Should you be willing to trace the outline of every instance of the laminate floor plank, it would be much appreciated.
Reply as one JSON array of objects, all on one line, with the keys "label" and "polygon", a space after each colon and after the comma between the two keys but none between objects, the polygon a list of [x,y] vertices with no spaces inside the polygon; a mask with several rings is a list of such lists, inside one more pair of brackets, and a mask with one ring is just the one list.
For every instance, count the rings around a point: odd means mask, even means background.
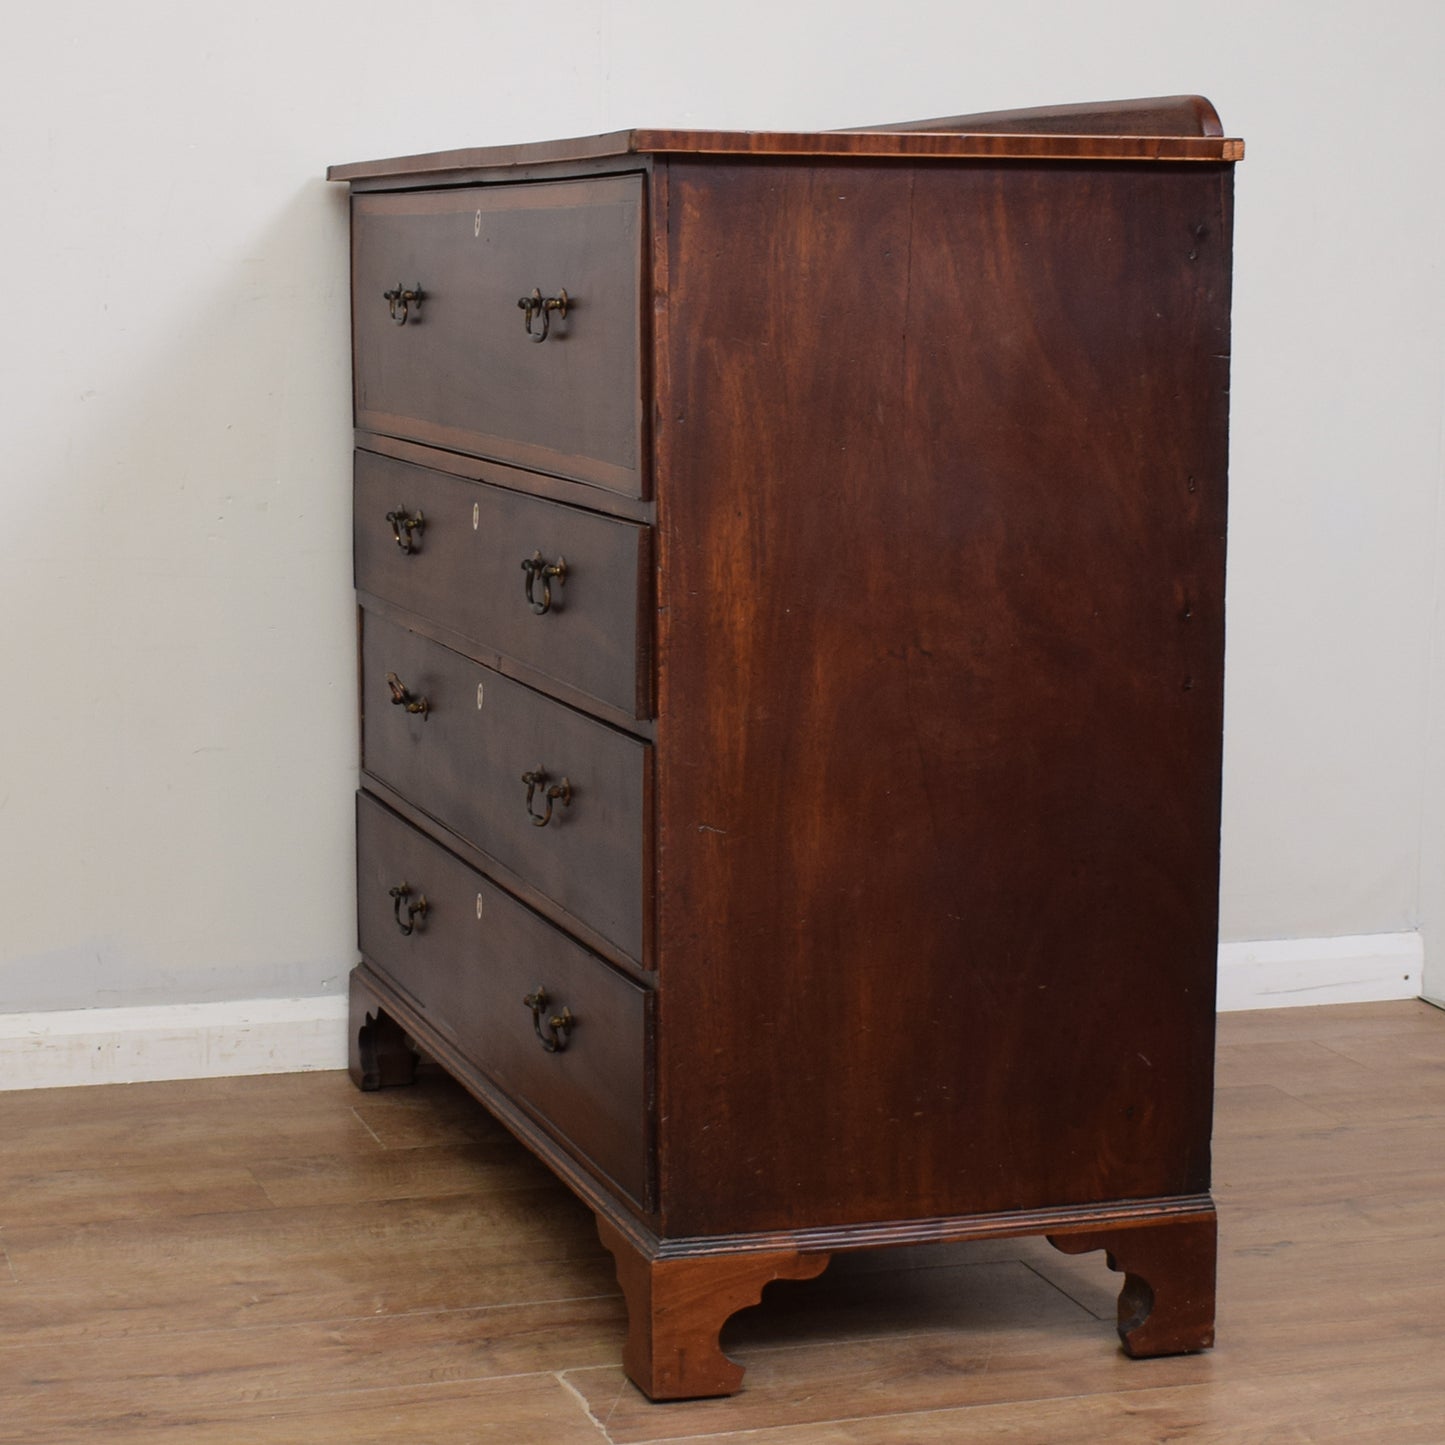
[{"label": "laminate floor plank", "polygon": [[1384,1036],[1397,1037],[1438,1035],[1445,1012],[1421,1000],[1408,1000],[1325,1006],[1253,1010],[1220,1014],[1216,1033],[1221,1046],[1246,1045],[1253,1047],[1266,1046],[1266,1052],[1281,1044],[1296,1044],[1302,1041],[1328,1043],[1333,1040]]},{"label": "laminate floor plank", "polygon": [[1284,1242],[1296,1247],[1317,1244],[1338,1248],[1384,1245],[1407,1259],[1412,1247],[1424,1255],[1432,1254],[1445,1226],[1445,1199],[1442,1195],[1442,1174],[1436,1170],[1391,1177],[1389,1191],[1375,1191],[1354,1175],[1321,1181],[1319,1196],[1307,1204],[1298,1204],[1286,1197],[1261,1195],[1230,1203],[1221,1216],[1221,1229],[1233,1254]]},{"label": "laminate floor plank", "polygon": [[[1433,1325],[1412,1314],[1412,1295],[1403,1295],[1404,1309],[1391,1319],[1388,1286],[1348,1318],[1321,1316],[1304,1322],[1286,1300],[1267,1316],[1240,1300],[1220,1317],[1221,1345],[1209,1354],[1137,1362],[1108,1349],[1111,1326],[1061,1326],[1053,1321],[1005,1331],[986,1324],[910,1335],[905,1329],[856,1341],[735,1348],[734,1355],[748,1370],[745,1392],[728,1401],[689,1401],[659,1409],[646,1403],[615,1366],[568,1374],[614,1442],[637,1445],[692,1438],[755,1439],[811,1439],[804,1427],[829,1440],[828,1422],[906,1413],[910,1420],[948,1412],[957,1435],[921,1435],[921,1439],[971,1439],[990,1417],[982,1407],[1018,1406],[1023,1418],[1034,1420],[1034,1445],[1097,1439],[1194,1440],[1188,1433],[1112,1437],[1088,1432],[1083,1409],[1080,1433],[1046,1433],[1031,1411],[1050,1401],[1073,1407],[1103,1395],[1125,1404],[1124,1415],[1161,1391],[1181,1391],[1208,1404],[1212,1418],[1233,1420],[1230,1444],[1294,1438],[1252,1432],[1252,1415],[1238,1405],[1237,1391],[1292,1399],[1289,1380],[1307,1374],[1332,1413],[1348,1414],[1358,1382],[1389,1379],[1405,1360],[1421,1366],[1445,1343],[1438,1317]],[[1424,1378],[1438,1414],[1445,1397],[1437,1370]],[[1361,1428],[1354,1439],[1373,1445],[1389,1440]],[[880,1440],[910,1440],[905,1431],[880,1435]],[[1421,1280],[1419,1296],[1434,1283]]]},{"label": "laminate floor plank", "polygon": [[[1339,1124],[1365,1124],[1374,1125],[1429,1122],[1438,1119],[1445,1110],[1445,1072],[1439,1072],[1429,1079],[1421,1069],[1413,1078],[1382,1078],[1377,1084],[1353,1089],[1340,1087],[1289,1088],[1294,1096]],[[1428,1141],[1420,1141],[1428,1149]]]},{"label": "laminate floor plank", "polygon": [[1445,1068],[1445,1047],[1438,1026],[1414,1028],[1396,1034],[1355,1034],[1331,1039],[1327,1046],[1352,1062],[1389,1074],[1407,1074],[1413,1079],[1433,1077],[1438,1081],[1440,1069]]},{"label": "laminate floor plank", "polygon": [[[567,1304],[578,1299],[613,1297],[616,1287],[609,1260],[599,1259],[566,1272],[498,1259],[474,1260],[464,1256],[451,1266],[433,1265],[438,1281],[413,1289],[382,1287],[369,1296],[362,1287],[333,1288],[324,1276],[303,1274],[286,1286],[310,1295],[309,1302],[293,1302],[274,1292],[282,1286],[267,1280],[244,1301],[223,1298],[208,1312],[201,1296],[179,1297],[173,1308],[163,1300],[114,1295],[104,1289],[33,1292],[7,1285],[0,1292],[0,1390],[6,1381],[12,1351],[34,1344],[61,1351],[93,1338],[144,1338],[163,1350],[172,1336],[219,1327],[226,1329],[273,1327],[294,1323],[323,1323],[336,1326],[375,1315],[398,1320],[415,1320],[432,1313],[535,1304]],[[485,1283],[466,1280],[466,1274],[478,1274]],[[614,1342],[614,1355],[620,1348],[620,1333]]]},{"label": "laminate floor plank", "polygon": [[1429,1119],[1415,1121],[1387,1119],[1378,1123],[1365,1121],[1294,1132],[1261,1132],[1239,1137],[1216,1135],[1214,1149],[1216,1195],[1226,1198],[1249,1181],[1274,1178],[1281,1180],[1328,1180],[1347,1176],[1375,1182],[1372,1187],[1379,1190],[1388,1177],[1413,1174],[1422,1168],[1439,1169],[1445,1149],[1445,1141]]},{"label": "laminate floor plank", "polygon": [[406,1388],[385,1387],[340,1394],[328,1393],[243,1403],[214,1402],[199,1409],[174,1409],[164,1399],[117,1402],[114,1411],[81,1424],[36,1425],[17,1416],[0,1422],[0,1445],[78,1445],[92,1441],[113,1445],[393,1445],[410,1441],[420,1445],[598,1445],[606,1438],[568,1387],[552,1375],[524,1376]]},{"label": "laminate floor plank", "polygon": [[1126,1361],[1111,1347],[1112,1326],[1058,1324],[1009,1329],[986,1325],[917,1331],[881,1328],[877,1334],[851,1341],[806,1342],[760,1349],[735,1348],[734,1357],[748,1369],[743,1392],[729,1399],[686,1401],[655,1407],[626,1382],[619,1367],[568,1372],[566,1378],[581,1393],[615,1445],[800,1426],[818,1428],[831,1420],[933,1410],[1195,1384],[1212,1379],[1218,1364],[1210,1355],[1140,1362]]},{"label": "laminate floor plank", "polygon": [[122,1277],[175,1279],[190,1276],[212,1284],[234,1273],[301,1268],[317,1263],[333,1269],[338,1259],[381,1262],[395,1254],[447,1256],[470,1250],[543,1260],[601,1254],[589,1212],[551,1182],[543,1186],[481,1194],[359,1201],[331,1206],[296,1206],[230,1213],[118,1220],[79,1225],[35,1225],[5,1230],[6,1249],[21,1281]]},{"label": "laminate floor plank", "polygon": [[555,1186],[547,1193],[512,1191],[513,1211],[497,1210],[498,1196],[462,1196],[400,1208],[389,1205],[213,1216],[175,1221],[170,1228],[149,1221],[99,1229],[20,1231],[5,1240],[17,1283],[0,1307],[0,1349],[40,1337],[56,1345],[99,1332],[116,1335],[330,1320],[531,1303],[616,1293],[615,1275],[585,1212]]},{"label": "laminate floor plank", "polygon": [[429,1064],[423,1066],[414,1085],[364,1094],[352,1089],[350,1104],[355,1114],[384,1149],[406,1149],[491,1142],[512,1143],[511,1134],[448,1076]]},{"label": "laminate floor plank", "polygon": [[366,1391],[383,1381],[390,1387],[436,1385],[551,1372],[585,1362],[600,1366],[615,1361],[617,1336],[625,1327],[625,1310],[616,1295],[485,1310],[464,1310],[274,1327],[167,1332],[162,1346],[155,1335],[82,1338],[63,1354],[46,1345],[18,1345],[0,1353],[6,1408],[23,1412],[28,1424],[79,1431],[125,1402],[132,1406],[160,1404],[173,1415],[190,1415],[220,1406],[277,1404],[321,1393],[341,1395]]},{"label": "laminate floor plank", "polygon": [[[0,1179],[52,1169],[73,1169],[80,1160],[90,1169],[193,1161],[233,1165],[245,1159],[353,1150],[372,1151],[383,1147],[346,1100],[334,1075],[299,1074],[275,1076],[296,1081],[286,1091],[273,1086],[271,1076],[256,1076],[261,1085],[254,1092],[238,1087],[252,1080],[197,1080],[195,1094],[188,1094],[169,1083],[7,1093],[0,1115]],[[89,1117],[77,1108],[76,1092],[121,1096],[96,1101],[97,1112]],[[199,1088],[225,1083],[230,1089]]]},{"label": "laminate floor plank", "polygon": [[123,1128],[128,1122],[148,1124],[169,1114],[211,1108],[223,1119],[233,1108],[252,1115],[257,1108],[306,1108],[318,1112],[349,1108],[359,1098],[344,1071],[223,1077],[83,1087],[80,1092],[94,1102],[78,1111],[76,1088],[50,1088],[11,1092],[8,1106],[0,1115],[0,1155],[17,1131],[29,1137],[36,1131],[63,1128],[74,1135]]},{"label": "laminate floor plank", "polygon": [[1250,1138],[1273,1134],[1330,1130],[1341,1122],[1334,1114],[1274,1084],[1259,1084],[1218,1087],[1215,1094],[1216,1139],[1228,1133]]},{"label": "laminate floor plank", "polygon": [[260,1161],[249,1166],[248,1176],[269,1204],[278,1208],[441,1197],[446,1195],[503,1192],[547,1186],[553,1179],[546,1167],[508,1138],[465,1146],[454,1144],[383,1149],[371,1155],[323,1155]]},{"label": "laminate floor plank", "polygon": [[0,1228],[15,1229],[92,1224],[122,1220],[236,1212],[273,1207],[273,1201],[253,1172],[245,1166],[210,1162],[156,1161],[148,1164],[17,1172],[6,1167],[0,1175]]},{"label": "laminate floor plank", "polygon": [[1231,1089],[1251,1087],[1272,1087],[1288,1092],[1323,1083],[1347,1089],[1376,1087],[1381,1081],[1381,1071],[1347,1057],[1325,1043],[1310,1039],[1293,1042],[1279,1042],[1268,1045],[1219,1044],[1216,1053],[1216,1084]]},{"label": "laminate floor plank", "polygon": [[[652,1445],[900,1445],[957,1445],[961,1442],[1012,1445],[1152,1445],[1186,1441],[1193,1445],[1392,1445],[1440,1445],[1440,1390],[1430,1382],[1393,1380],[1389,1370],[1374,1366],[1332,1373],[1326,1380],[1313,1373],[1231,1385],[1220,1380],[1209,1384],[863,1417],[790,1427],[657,1438]],[[1342,1396],[1350,1401],[1350,1412],[1342,1417],[1337,1406]]]},{"label": "laminate floor plank", "polygon": [[8,1093],[0,1120],[0,1445],[393,1445],[401,1437],[433,1445],[734,1441],[738,1445],[911,1445],[994,1439],[1040,1445],[1181,1441],[1225,1445],[1305,1441],[1439,1445],[1445,1438],[1445,1013],[1409,1002],[1221,1017],[1214,1170],[1221,1221],[1219,1347],[1209,1355],[1131,1362],[1118,1351],[1112,1318],[1120,1281],[1099,1254],[1067,1257],[1035,1238],[840,1255],[816,1282],[780,1282],[726,1328],[724,1344],[748,1368],[743,1393],[730,1399],[649,1405],[617,1367],[626,1320],[613,1273],[588,1212],[443,1073],[427,1067],[414,1087],[360,1096],[342,1073]]}]

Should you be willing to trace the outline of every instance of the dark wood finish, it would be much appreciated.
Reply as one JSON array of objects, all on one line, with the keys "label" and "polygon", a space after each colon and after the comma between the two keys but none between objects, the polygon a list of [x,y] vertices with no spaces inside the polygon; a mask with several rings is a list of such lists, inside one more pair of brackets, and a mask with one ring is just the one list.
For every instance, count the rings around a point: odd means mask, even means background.
[{"label": "dark wood finish", "polygon": [[1125,1351],[1136,1358],[1203,1351],[1214,1345],[1217,1226],[1214,1210],[1201,1215],[1131,1228],[1050,1236],[1050,1242],[1064,1253],[1075,1254],[1104,1249],[1110,1269],[1127,1275],[1117,1304],[1118,1330]]},{"label": "dark wood finish", "polygon": [[1033,135],[1159,136],[1163,135],[1223,137],[1223,129],[1213,105],[1202,96],[1184,95],[1121,101],[1016,109],[871,126],[860,130],[879,132],[954,131],[967,134],[1024,132]]},{"label": "dark wood finish", "polygon": [[[634,175],[587,182],[355,197],[352,232],[354,370],[357,426],[559,474],[638,497],[645,487],[640,400],[640,245],[642,222],[642,179]],[[537,288],[547,297],[566,289],[570,299],[565,319],[552,320],[546,342],[530,341],[517,302]],[[423,301],[398,325],[383,294],[398,285],[422,287]]]},{"label": "dark wood finish", "polygon": [[618,1281],[628,1305],[629,1329],[622,1360],[630,1379],[654,1401],[730,1394],[740,1386],[744,1370],[720,1350],[719,1335],[728,1317],[758,1302],[766,1285],[778,1279],[807,1280],[818,1276],[830,1262],[827,1254],[802,1255],[791,1249],[726,1256],[650,1257],[604,1215],[598,1215],[598,1235],[615,1260]]},{"label": "dark wood finish", "polygon": [[[614,967],[645,985],[655,982],[653,971],[625,953],[582,918],[564,908],[535,885],[420,808],[411,800],[374,775],[363,772],[361,780],[367,794],[376,798],[414,827],[437,839],[447,850],[496,882],[515,898],[564,929],[591,952],[605,958]],[[651,956],[650,941],[645,937],[643,954]],[[650,910],[644,905],[644,924],[650,917]]]},{"label": "dark wood finish", "polygon": [[356,445],[360,449],[486,484],[584,507],[589,511],[642,523],[651,523],[654,509],[649,501],[628,497],[580,482],[517,468],[498,462],[465,454],[439,450],[406,440],[358,429],[355,434]]},{"label": "dark wood finish", "polygon": [[902,1217],[883,1221],[721,1235],[652,1237],[634,1230],[639,1246],[660,1259],[789,1251],[801,1254],[829,1253],[1012,1238],[1024,1235],[1048,1236],[1068,1230],[1094,1232],[1166,1222],[1178,1218],[1197,1219],[1214,1212],[1213,1199],[1207,1194],[1084,1204],[1075,1203],[1039,1209],[993,1212],[979,1215]]},{"label": "dark wood finish", "polygon": [[[671,1022],[659,1041],[665,1229],[687,1235],[875,1220],[907,1204],[925,1217],[1198,1192],[1207,1188],[1221,736],[1228,314],[1227,173],[1201,169],[851,170],[845,181],[818,169],[719,164],[671,168],[668,414],[685,423],[660,429],[660,492],[659,949]],[[828,278],[808,306],[796,300],[799,277]]]},{"label": "dark wood finish", "polygon": [[[639,718],[650,713],[647,665],[648,531],[636,525],[358,450],[354,481],[355,578],[358,589],[396,603],[477,641],[489,666],[511,662]],[[529,603],[522,562],[540,553],[547,562],[565,561],[565,578],[549,585],[550,604],[540,616]],[[423,517],[423,526],[401,534],[405,551],[388,516],[398,511]],[[533,582],[532,602],[543,605],[543,582]]]},{"label": "dark wood finish", "polygon": [[744,1236],[662,1240],[648,1231],[620,1227],[613,1212],[598,1209],[599,1235],[616,1260],[618,1279],[629,1306],[629,1334],[623,1357],[629,1377],[653,1400],[729,1393],[740,1387],[743,1370],[722,1351],[719,1336],[730,1315],[759,1300],[764,1286],[776,1279],[811,1279],[820,1274],[835,1253],[922,1243],[936,1245],[1044,1234],[1060,1252],[1075,1254],[1106,1249],[1109,1269],[1128,1272],[1117,1302],[1118,1331],[1126,1352],[1135,1357],[1188,1353],[1210,1348],[1214,1339],[1216,1212],[1208,1196],[1109,1205],[926,1220],[860,1228],[810,1229]]},{"label": "dark wood finish", "polygon": [[[541,690],[565,704],[625,730],[641,739],[650,741],[654,730],[651,718],[634,716],[635,707],[618,707],[603,701],[578,688],[506,655],[500,655],[473,637],[445,626],[369,592],[358,590],[357,599],[362,609],[440,644],[535,690]],[[642,631],[647,639],[651,636],[651,617]],[[651,535],[649,531],[644,551],[650,551]],[[650,588],[650,572],[646,580]],[[643,681],[651,681],[645,673]]]},{"label": "dark wood finish", "polygon": [[[545,1120],[523,1108],[479,1066],[474,1051],[467,1051],[430,1025],[414,1002],[383,973],[364,960],[351,971],[348,983],[352,1009],[365,1008],[390,1020],[410,1038],[425,1038],[427,1060],[441,1068],[483,1106],[493,1118],[527,1147],[579,1200],[597,1215],[620,1218],[649,1214],[655,1206],[655,1183],[649,1171],[645,1194],[634,1199]],[[648,1072],[644,1153],[650,1161],[654,1154],[651,1121],[651,1076]],[[652,994],[645,996],[645,1027],[648,1034],[653,1030]]]},{"label": "dark wood finish", "polygon": [[367,997],[354,992],[350,996],[348,1036],[348,1068],[351,1079],[358,1089],[369,1092],[383,1088],[410,1085],[414,1080],[418,1063],[418,1055],[401,1028],[391,1017],[380,1010],[370,1008]]},{"label": "dark wood finish", "polygon": [[[635,961],[644,958],[644,873],[648,857],[646,797],[648,746],[374,614],[362,614],[362,768],[413,800],[421,809],[530,882],[566,910],[585,918]],[[546,805],[537,789],[529,813],[524,775],[540,767],[553,784],[570,783],[571,802],[553,804],[550,823],[537,827],[532,817],[545,815]],[[425,716],[393,704],[385,677],[395,673],[414,697],[427,700]]]},{"label": "dark wood finish", "polygon": [[[646,1198],[561,1145],[495,1071],[492,1046],[432,1024],[398,960],[370,958],[355,983],[496,1111],[595,1209],[630,1305],[628,1372],[655,1398],[735,1389],[717,1332],[767,1281],[867,1247],[1039,1234],[1110,1253],[1126,1273],[1120,1316],[1133,1353],[1203,1348],[1212,1316],[1211,1083],[1217,904],[1232,170],[1207,101],[1181,99],[976,119],[979,131],[733,136],[633,132],[567,146],[461,152],[334,173],[399,194],[357,198],[359,225],[392,215],[400,240],[476,195],[528,217],[565,186],[578,216],[607,217],[616,184],[640,188],[627,256],[648,285],[630,293],[644,337],[627,365],[651,420],[634,475],[656,481],[630,598],[617,563],[616,606],[657,619],[602,666],[651,717],[651,747],[597,719],[604,685],[578,699],[579,648],[528,656],[530,690],[476,665],[503,624],[492,601],[447,598],[463,571],[449,563],[435,584],[376,542],[359,575],[389,601],[363,618],[363,784],[442,845],[458,833],[492,882],[639,974],[657,1025],[637,1049],[651,1102],[635,1126],[650,1180]],[[474,379],[363,422],[399,462],[471,467],[418,442],[476,450],[468,406],[450,413],[446,437],[406,418],[451,407]],[[537,764],[579,789],[555,827],[533,828],[515,780]],[[552,482],[513,466],[507,514],[564,515]],[[606,457],[625,420],[621,402],[596,439],[574,431],[556,455]],[[442,938],[427,986],[466,966],[466,947]],[[460,654],[404,626],[408,612],[457,630]],[[425,718],[389,705],[388,671],[431,705]],[[611,145],[628,181],[584,178]],[[361,336],[358,393],[386,369]],[[604,219],[598,254],[619,270],[617,237]],[[402,187],[466,180],[476,188],[403,194]],[[363,473],[403,480],[408,470],[364,460]],[[487,687],[485,730],[470,703],[477,680]],[[513,166],[559,183],[514,185]],[[492,285],[484,256],[470,283]]]},{"label": "dark wood finish", "polygon": [[[994,134],[986,125],[998,112],[979,117],[985,128],[973,133],[958,132],[948,120],[924,123],[949,127],[943,131],[913,131],[895,125],[863,131],[793,132],[742,132],[636,129],[557,141],[453,150],[330,166],[327,178],[350,183],[356,191],[428,181],[503,180],[546,175],[545,167],[589,168],[610,162],[618,166],[647,157],[719,155],[773,156],[783,158],[897,158],[917,161],[975,159],[1074,161],[1132,161],[1164,159],[1208,163],[1243,159],[1243,141],[1212,134],[1134,131],[1118,102],[1085,109],[1113,114],[1110,132],[1095,132],[1092,116],[1083,118],[1077,134],[1033,133],[1022,119],[1016,132]],[[1171,114],[1165,122],[1172,127],[1178,123]]]},{"label": "dark wood finish", "polygon": [[[363,793],[358,799],[358,896],[360,947],[363,957],[409,995],[428,1025],[481,1064],[490,1081],[635,1201],[647,1199],[649,1133],[646,1022],[650,995]],[[409,921],[412,933],[401,933],[390,889],[403,883],[429,903],[425,915]],[[545,1049],[546,1017],[567,1009],[574,1023],[559,1052]],[[551,1001],[540,1034],[524,999],[543,988]]]}]

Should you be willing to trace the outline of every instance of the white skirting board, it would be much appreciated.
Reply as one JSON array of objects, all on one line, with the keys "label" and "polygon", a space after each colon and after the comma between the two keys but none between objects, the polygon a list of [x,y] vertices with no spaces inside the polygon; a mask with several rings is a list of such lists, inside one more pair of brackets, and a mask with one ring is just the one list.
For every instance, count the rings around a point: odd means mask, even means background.
[{"label": "white skirting board", "polygon": [[1326,938],[1267,940],[1220,945],[1217,1003],[1220,1012],[1281,1007],[1409,999],[1422,994],[1423,940],[1419,931]]},{"label": "white skirting board", "polygon": [[348,1003],[344,996],[328,996],[0,1015],[0,1091],[92,1084],[119,1083],[346,1068]]},{"label": "white skirting board", "polygon": [[[316,997],[0,1015],[0,1091],[89,1084],[133,1082],[346,1068],[348,1003],[343,996]],[[1221,1011],[1413,998],[1421,995],[1422,937],[1414,932],[1321,939],[1273,940],[1225,944],[1220,947],[1218,1004]]]}]

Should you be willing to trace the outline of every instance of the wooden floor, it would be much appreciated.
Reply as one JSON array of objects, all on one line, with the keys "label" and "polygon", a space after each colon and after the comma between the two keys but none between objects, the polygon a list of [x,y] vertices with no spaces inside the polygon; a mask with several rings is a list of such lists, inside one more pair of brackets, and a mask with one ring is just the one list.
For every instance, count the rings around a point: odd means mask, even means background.
[{"label": "wooden floor", "polygon": [[1223,1016],[1215,1161],[1221,1232],[1219,1347],[1210,1355],[1135,1363],[1118,1353],[1112,1322],[1117,1282],[1099,1255],[1070,1259],[1033,1240],[843,1257],[816,1283],[773,1285],[763,1305],[734,1319],[724,1340],[748,1371],[743,1393],[728,1400],[650,1406],[619,1372],[624,1311],[588,1214],[467,1098],[436,1074],[412,1089],[362,1096],[338,1073],[0,1094],[0,1441],[284,1445],[455,1445],[709,1440],[755,1445],[933,1445],[937,1442],[1336,1442],[1438,1445],[1445,1440],[1445,1015],[1419,1002]]}]

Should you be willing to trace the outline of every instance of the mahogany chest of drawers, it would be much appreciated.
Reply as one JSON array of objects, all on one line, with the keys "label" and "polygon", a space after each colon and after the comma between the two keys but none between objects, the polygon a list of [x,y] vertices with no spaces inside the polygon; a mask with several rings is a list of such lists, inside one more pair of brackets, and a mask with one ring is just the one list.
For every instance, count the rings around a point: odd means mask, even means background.
[{"label": "mahogany chest of drawers", "polygon": [[630,1308],[625,1367],[653,1398],[725,1393],[742,1377],[716,1344],[722,1323],[774,1278],[815,1276],[838,1250],[1037,1232],[1070,1252],[1102,1248],[1125,1275],[1119,1331],[1136,1355],[1202,1348],[1212,1340],[1215,1218],[1209,1187],[1218,856],[1232,163],[1243,154],[1202,100],[1185,98],[809,135],[644,132],[334,167],[352,189],[356,570],[361,632],[362,787],[357,799],[360,963],[352,978],[352,1072],[362,1088],[407,1081],[418,1047],[448,1068],[594,1209]]}]

